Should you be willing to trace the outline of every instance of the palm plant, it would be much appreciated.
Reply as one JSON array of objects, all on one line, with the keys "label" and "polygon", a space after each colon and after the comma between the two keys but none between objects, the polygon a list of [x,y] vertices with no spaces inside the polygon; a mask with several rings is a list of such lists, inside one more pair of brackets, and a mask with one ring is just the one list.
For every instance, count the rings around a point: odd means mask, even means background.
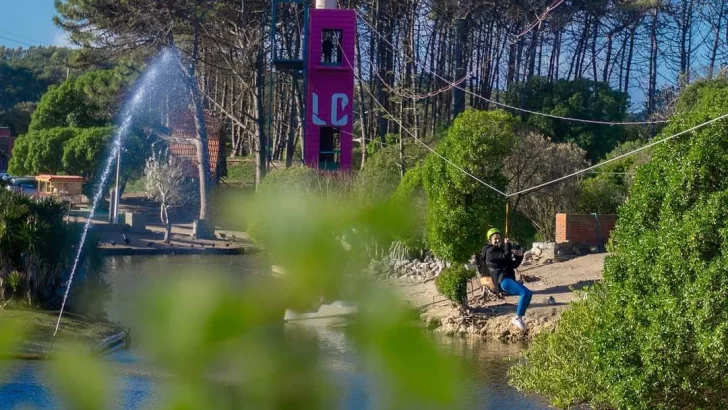
[{"label": "palm plant", "polygon": [[[76,254],[76,245],[81,233],[79,227],[65,224],[63,219],[64,211],[63,205],[51,199],[33,200],[25,196],[0,190],[0,300],[4,299],[3,285],[8,283],[10,273],[15,272],[13,279],[13,293],[23,295],[29,305],[53,309],[59,307],[65,283],[70,274]],[[87,241],[78,268],[78,280],[73,290],[85,294],[85,298],[96,308],[100,305],[96,294],[103,295],[108,288],[100,276],[101,264],[100,255],[95,251],[99,239],[94,236]]]}]

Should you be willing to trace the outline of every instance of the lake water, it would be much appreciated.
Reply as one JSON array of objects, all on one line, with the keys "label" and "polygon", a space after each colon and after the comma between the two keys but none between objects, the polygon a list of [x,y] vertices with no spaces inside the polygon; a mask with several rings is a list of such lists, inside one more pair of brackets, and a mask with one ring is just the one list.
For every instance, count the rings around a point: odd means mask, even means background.
[{"label": "lake water", "polygon": [[[184,271],[203,271],[213,268],[233,276],[241,276],[254,273],[261,268],[263,261],[255,256],[180,256],[130,257],[108,257],[106,271],[114,292],[107,308],[109,319],[134,329],[133,308],[139,299],[139,289],[144,280],[154,275],[172,277]],[[550,408],[546,400],[538,396],[523,395],[507,385],[508,358],[514,357],[523,347],[518,345],[439,337],[435,337],[438,344],[472,363],[475,371],[468,375],[465,401],[468,409],[511,409],[530,410]],[[357,364],[356,355],[343,332],[336,329],[305,329],[316,338],[327,367],[341,384],[341,410],[370,410],[376,393],[366,373]],[[45,363],[40,361],[13,361],[0,377],[0,409],[63,409],[46,372]],[[106,358],[114,363],[117,390],[116,409],[153,409],[158,401],[163,399],[159,394],[167,381],[145,364],[133,348],[128,351],[118,352]]]}]

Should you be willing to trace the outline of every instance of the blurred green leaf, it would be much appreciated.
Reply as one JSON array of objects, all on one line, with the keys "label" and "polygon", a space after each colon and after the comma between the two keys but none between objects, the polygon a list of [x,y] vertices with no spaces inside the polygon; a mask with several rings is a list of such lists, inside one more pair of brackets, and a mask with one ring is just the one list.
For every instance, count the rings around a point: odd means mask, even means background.
[{"label": "blurred green leaf", "polygon": [[27,333],[27,327],[19,320],[7,318],[2,316],[2,311],[0,311],[0,373],[8,363],[4,360],[13,353],[15,349],[23,339]]},{"label": "blurred green leaf", "polygon": [[361,348],[363,353],[379,372],[388,391],[387,408],[395,409],[410,408],[454,408],[462,394],[463,381],[460,377],[460,358],[440,351],[432,340],[427,337],[424,330],[417,322],[417,316],[412,314],[401,301],[382,288],[372,288],[360,301],[365,307],[351,330],[351,335]]},{"label": "blurred green leaf", "polygon": [[70,408],[77,410],[97,410],[111,408],[113,393],[110,375],[110,368],[106,363],[97,357],[93,357],[83,345],[70,345],[57,346],[55,358],[49,362],[51,374],[59,394]]}]

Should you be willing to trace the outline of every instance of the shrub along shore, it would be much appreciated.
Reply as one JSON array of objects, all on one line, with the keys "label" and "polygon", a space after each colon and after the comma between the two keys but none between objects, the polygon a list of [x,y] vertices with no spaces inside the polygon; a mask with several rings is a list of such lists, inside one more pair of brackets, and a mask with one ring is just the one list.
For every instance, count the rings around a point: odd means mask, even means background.
[{"label": "shrub along shore", "polygon": [[[511,370],[512,383],[519,389],[538,392],[549,397],[554,405],[564,407],[585,403],[599,408],[646,409],[724,408],[728,400],[728,363],[725,359],[728,348],[728,275],[728,234],[728,121],[723,120],[655,147],[650,162],[638,168],[627,202],[619,208],[619,219],[610,244],[611,255],[605,261],[604,280],[565,313],[553,332],[538,336],[525,355],[525,359]],[[697,83],[683,92],[664,135],[672,135],[728,112],[728,81],[722,80]]]}]

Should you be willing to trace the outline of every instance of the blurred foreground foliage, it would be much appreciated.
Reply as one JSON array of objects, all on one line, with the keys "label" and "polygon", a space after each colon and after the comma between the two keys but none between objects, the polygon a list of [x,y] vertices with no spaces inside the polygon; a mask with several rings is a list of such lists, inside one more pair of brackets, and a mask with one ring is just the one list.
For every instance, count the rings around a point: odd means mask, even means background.
[{"label": "blurred foreground foliage", "polygon": [[[357,354],[376,379],[376,408],[401,409],[448,409],[458,407],[458,398],[463,397],[461,375],[464,368],[458,359],[441,352],[418,323],[416,315],[389,290],[368,279],[362,272],[368,261],[360,246],[373,242],[386,242],[412,228],[411,213],[402,202],[364,205],[341,197],[308,195],[304,188],[272,193],[259,192],[241,206],[239,200],[229,204],[227,216],[235,216],[241,221],[256,218],[258,236],[271,263],[282,267],[289,273],[279,278],[266,272],[229,281],[211,272],[192,272],[183,280],[165,281],[158,278],[149,286],[144,286],[146,295],[139,304],[139,315],[143,324],[134,341],[160,372],[172,376],[163,403],[154,408],[171,409],[341,409],[340,382],[325,367],[317,344],[306,339],[288,337],[283,321],[285,308],[302,309],[318,302],[322,294],[332,295],[356,304],[360,312],[346,330]],[[104,362],[65,346],[58,348],[52,371],[61,396],[71,409],[109,409],[116,402],[111,371]],[[0,351],[3,347],[5,326],[0,328]]]}]

